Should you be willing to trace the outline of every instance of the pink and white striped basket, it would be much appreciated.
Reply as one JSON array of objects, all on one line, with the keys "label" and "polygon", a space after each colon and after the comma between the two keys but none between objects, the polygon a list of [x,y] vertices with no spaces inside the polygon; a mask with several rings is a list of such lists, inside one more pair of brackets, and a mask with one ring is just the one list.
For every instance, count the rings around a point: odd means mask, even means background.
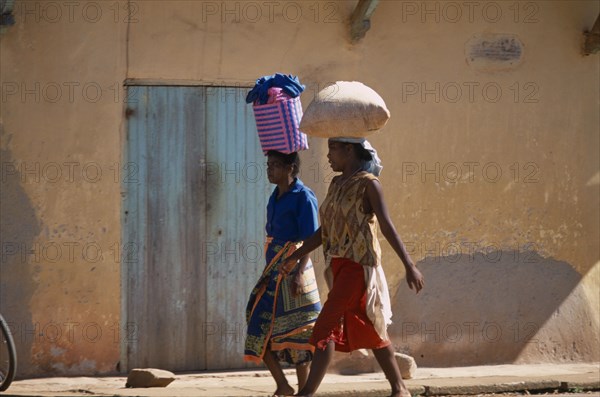
[{"label": "pink and white striped basket", "polygon": [[258,105],[254,103],[253,107],[258,134],[262,149],[265,154],[270,150],[275,150],[287,154],[308,149],[307,136],[299,130],[299,125],[303,114],[300,97],[292,98],[281,90],[281,88],[274,87],[269,89],[269,100],[267,104]]}]

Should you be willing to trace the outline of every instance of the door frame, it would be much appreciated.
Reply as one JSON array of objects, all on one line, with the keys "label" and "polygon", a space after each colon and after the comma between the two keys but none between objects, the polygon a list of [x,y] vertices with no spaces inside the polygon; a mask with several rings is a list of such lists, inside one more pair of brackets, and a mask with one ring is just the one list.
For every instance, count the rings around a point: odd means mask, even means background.
[{"label": "door frame", "polygon": [[[251,89],[255,83],[235,81],[211,81],[165,80],[137,79],[127,79],[124,83],[125,96],[122,129],[123,127],[122,135],[121,154],[122,164],[125,165],[131,160],[128,158],[129,130],[129,125],[128,118],[132,110],[127,104],[141,100],[136,92],[136,87],[152,87],[156,86],[165,87],[203,87],[236,88]],[[129,336],[135,337],[136,328],[134,324],[130,324],[129,320],[130,318],[128,310],[128,295],[129,291],[128,284],[130,274],[127,263],[124,259],[125,252],[121,255],[120,272],[120,278],[121,282],[120,291],[121,295],[120,300],[120,328],[119,333],[120,353],[118,369],[122,373],[128,372],[129,366],[129,356],[128,351],[130,344]],[[120,218],[121,232],[121,246],[128,242],[129,235],[128,228],[125,223],[125,213],[128,209],[127,196],[128,188],[122,177],[121,182],[121,191],[125,198],[121,204]],[[204,133],[208,134],[208,130]],[[206,179],[204,182],[206,187]]]}]

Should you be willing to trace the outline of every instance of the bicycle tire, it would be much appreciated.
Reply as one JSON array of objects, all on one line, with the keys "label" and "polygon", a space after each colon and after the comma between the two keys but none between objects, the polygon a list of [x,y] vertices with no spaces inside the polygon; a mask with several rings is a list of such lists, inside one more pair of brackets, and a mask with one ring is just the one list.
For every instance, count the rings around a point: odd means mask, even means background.
[{"label": "bicycle tire", "polygon": [[1,382],[0,387],[0,391],[4,391],[8,389],[14,378],[16,373],[17,363],[17,359],[15,346],[13,338],[7,323],[4,319],[0,313],[0,326],[3,338],[6,342],[8,352],[9,364],[7,373],[5,378],[0,380]]}]

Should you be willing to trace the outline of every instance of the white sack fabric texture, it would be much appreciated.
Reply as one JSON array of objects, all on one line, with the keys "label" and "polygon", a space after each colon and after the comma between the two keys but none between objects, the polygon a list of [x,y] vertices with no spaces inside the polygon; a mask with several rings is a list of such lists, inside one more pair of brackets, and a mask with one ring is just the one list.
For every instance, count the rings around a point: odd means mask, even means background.
[{"label": "white sack fabric texture", "polygon": [[300,127],[305,134],[316,137],[330,138],[337,137],[365,137],[371,135],[384,127],[390,117],[390,113],[386,106],[384,101],[374,90],[359,82],[351,82],[339,81],[321,90],[307,108],[303,116]]}]

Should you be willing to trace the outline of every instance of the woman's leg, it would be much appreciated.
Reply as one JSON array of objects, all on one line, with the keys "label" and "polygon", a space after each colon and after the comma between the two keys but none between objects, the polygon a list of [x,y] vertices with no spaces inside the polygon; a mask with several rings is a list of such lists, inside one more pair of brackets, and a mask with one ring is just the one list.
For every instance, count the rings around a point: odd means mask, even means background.
[{"label": "woman's leg", "polygon": [[305,385],[306,384],[309,372],[309,365],[308,363],[304,363],[296,366],[296,371],[298,382],[298,390],[301,390]]},{"label": "woman's leg", "polygon": [[298,392],[297,396],[304,396],[311,397],[316,392],[322,381],[333,356],[335,345],[333,341],[330,341],[324,350],[316,348],[307,381],[304,387]]},{"label": "woman's leg", "polygon": [[271,373],[277,385],[277,388],[274,394],[278,396],[281,395],[289,395],[293,393],[294,389],[290,386],[280,365],[274,352],[269,350],[264,354],[263,360],[265,364]]},{"label": "woman's leg", "polygon": [[410,397],[410,393],[402,380],[401,374],[396,361],[392,347],[389,345],[386,347],[372,350],[375,357],[378,363],[382,369],[391,386],[392,392],[391,397],[403,397],[405,396]]}]

